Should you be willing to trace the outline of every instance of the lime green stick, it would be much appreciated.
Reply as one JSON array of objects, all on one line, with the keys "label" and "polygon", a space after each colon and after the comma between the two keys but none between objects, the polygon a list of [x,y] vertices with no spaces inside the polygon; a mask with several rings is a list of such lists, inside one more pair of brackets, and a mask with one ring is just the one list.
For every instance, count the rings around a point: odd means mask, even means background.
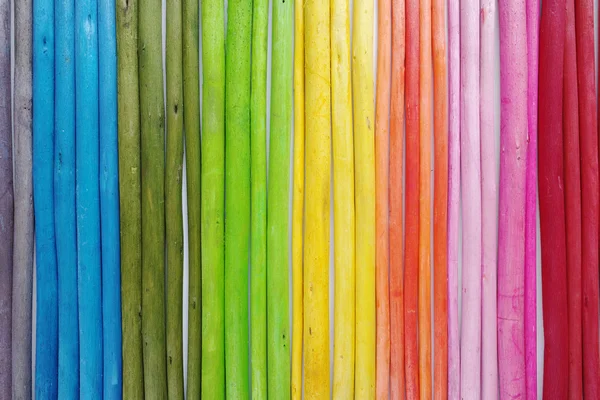
[{"label": "lime green stick", "polygon": [[202,170],[201,189],[202,285],[202,366],[201,398],[219,400],[225,398],[225,361],[224,338],[225,333],[224,304],[224,222],[225,166],[224,162],[225,142],[225,64],[224,9],[223,0],[203,0],[201,4],[202,18],[203,98]]},{"label": "lime green stick", "polygon": [[266,150],[266,90],[267,68],[268,24],[269,0],[253,0],[252,38],[251,105],[251,260],[251,277],[250,281],[251,299],[251,370],[252,399],[267,399],[267,329],[266,244],[267,205],[267,186],[266,175],[267,171]]},{"label": "lime green stick", "polygon": [[198,0],[183,0],[183,113],[185,133],[187,198],[188,240],[189,274],[188,299],[189,303],[188,314],[188,348],[187,371],[187,399],[199,399],[201,394],[201,333],[202,329],[201,298],[202,293],[201,252],[201,167],[199,71],[199,5]]},{"label": "lime green stick", "polygon": [[229,0],[228,5],[228,13],[226,51],[226,104],[225,207],[225,338],[226,392],[228,399],[243,400],[249,398],[249,379],[248,356],[249,349],[248,324],[248,271],[250,228],[250,111],[252,0]]},{"label": "lime green stick", "polygon": [[165,326],[165,302],[164,297],[165,257],[164,172],[164,112],[161,23],[161,0],[141,0],[139,10],[139,30],[138,45],[141,131],[142,253],[142,321],[145,395],[146,400],[167,398]]},{"label": "lime green stick", "polygon": [[167,0],[166,9],[166,40],[168,44],[166,49],[167,119],[166,167],[165,174],[166,187],[165,206],[166,210],[167,288],[167,379],[168,399],[173,400],[184,400],[183,365],[183,317],[182,313],[183,297],[183,224],[182,201],[183,137],[183,109],[182,105],[183,91],[182,75],[183,71],[182,60],[182,0]]},{"label": "lime green stick", "polygon": [[139,104],[138,57],[138,12],[136,0],[118,0],[116,9],[117,27],[118,99],[118,133],[119,155],[121,265],[122,349],[123,371],[122,390],[125,399],[144,400],[144,390],[142,344],[142,321],[141,317],[142,295],[141,222],[140,128]]},{"label": "lime green stick", "polygon": [[267,259],[268,371],[268,399],[290,399],[290,394],[289,281],[289,232],[290,148],[292,121],[293,26],[294,6],[293,1],[273,0],[271,104],[269,170],[268,196]]}]

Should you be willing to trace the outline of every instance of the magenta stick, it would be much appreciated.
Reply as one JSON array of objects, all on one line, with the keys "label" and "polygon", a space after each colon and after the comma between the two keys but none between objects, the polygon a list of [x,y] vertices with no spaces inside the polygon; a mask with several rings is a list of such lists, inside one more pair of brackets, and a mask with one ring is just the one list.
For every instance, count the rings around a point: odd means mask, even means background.
[{"label": "magenta stick", "polygon": [[522,72],[527,69],[527,24],[525,3],[520,0],[501,0],[499,4],[501,93],[501,136],[500,179],[498,263],[498,348],[500,387],[500,398],[524,398],[526,394],[525,375],[524,295],[525,277],[524,265],[525,255],[525,219],[527,142],[528,123],[527,114],[528,75]]},{"label": "magenta stick", "polygon": [[460,15],[459,0],[448,0],[448,80],[449,102],[449,144],[449,156],[448,228],[448,400],[460,400],[460,325],[458,309],[458,298],[459,294],[458,283],[458,245],[460,194],[460,76],[460,43],[459,39],[460,27]]}]

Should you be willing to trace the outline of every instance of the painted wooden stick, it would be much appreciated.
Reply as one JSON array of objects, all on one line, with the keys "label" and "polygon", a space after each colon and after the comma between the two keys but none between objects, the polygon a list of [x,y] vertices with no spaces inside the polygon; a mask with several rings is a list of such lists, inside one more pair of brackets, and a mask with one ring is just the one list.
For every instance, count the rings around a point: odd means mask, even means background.
[{"label": "painted wooden stick", "polygon": [[403,183],[404,112],[405,68],[405,0],[392,0],[392,42],[391,65],[390,143],[389,212],[390,258],[390,397],[394,400],[404,399],[405,387],[404,344],[404,290],[403,261]]},{"label": "painted wooden stick", "polygon": [[80,355],[80,399],[94,399],[102,396],[102,367],[103,363],[102,328],[101,257],[99,172],[99,120],[98,99],[99,89],[97,15],[98,2],[94,0],[78,1],[75,8],[75,60],[76,124],[76,177],[77,237],[86,239],[77,241],[78,305],[79,315]]},{"label": "painted wooden stick", "polygon": [[183,91],[182,4],[181,0],[168,0],[166,7],[166,38],[168,45],[166,49],[166,119],[167,128],[165,178],[165,200],[166,226],[167,302],[166,306],[167,320],[166,330],[167,350],[167,393],[169,399],[184,400],[183,357],[183,271],[184,266],[183,249],[183,219],[182,200],[183,148]]},{"label": "painted wooden stick", "polygon": [[303,259],[304,195],[304,159],[305,137],[304,127],[305,123],[304,104],[304,2],[294,1],[294,52],[293,93],[294,121],[293,158],[292,221],[292,333],[291,378],[291,399],[296,400],[302,400],[302,372],[303,322],[304,318],[303,311]]},{"label": "painted wooden stick", "polygon": [[528,128],[526,194],[525,237],[525,337],[526,391],[526,400],[537,400],[537,289],[536,285],[537,269],[536,255],[537,237],[536,211],[537,203],[536,169],[537,165],[537,135],[538,79],[539,39],[539,12],[540,7],[539,0],[527,0],[526,5],[527,33],[528,98],[527,102],[528,112]]},{"label": "painted wooden stick", "polygon": [[564,58],[564,72],[563,113],[565,189],[567,277],[568,325],[569,356],[568,371],[568,386],[569,400],[581,400],[583,396],[583,376],[582,353],[583,349],[582,334],[582,251],[581,181],[578,100],[576,47],[575,18],[575,9],[574,0],[566,0],[566,24]]},{"label": "painted wooden stick", "polygon": [[292,90],[293,54],[292,50],[293,26],[293,3],[282,0],[273,2],[272,15],[272,65],[271,88],[270,134],[269,179],[268,187],[267,264],[267,290],[268,384],[268,397],[272,399],[290,399],[290,357],[289,348],[290,344],[289,303],[289,239],[290,147],[292,123]]},{"label": "painted wooden stick", "polygon": [[194,399],[200,398],[201,392],[201,366],[202,306],[201,219],[201,155],[199,57],[199,0],[183,0],[182,34],[183,48],[183,112],[187,194],[188,250],[188,269],[189,273],[188,290],[188,332],[187,365],[187,398]]},{"label": "painted wooden stick", "polygon": [[31,363],[32,351],[32,295],[33,261],[33,237],[34,233],[32,171],[32,1],[28,0],[14,1],[14,26],[15,30],[14,43],[14,79],[13,106],[14,198],[14,233],[12,295],[12,394],[14,399],[29,399],[32,395],[32,367]]},{"label": "painted wooden stick", "polygon": [[420,0],[419,11],[419,140],[419,157],[420,161],[419,176],[419,255],[418,288],[418,326],[420,399],[432,399],[431,370],[431,215],[431,132],[432,106],[431,102],[432,84],[431,11],[431,0]]},{"label": "painted wooden stick", "polygon": [[143,358],[145,398],[162,399],[167,398],[167,380],[165,326],[165,206],[164,115],[164,102],[162,48],[161,15],[161,6],[157,0],[143,0],[140,4],[138,15],[139,21],[138,47],[140,100],[141,154],[141,183],[142,253],[142,330],[144,347]]},{"label": "painted wooden stick", "polygon": [[594,47],[594,2],[590,0],[582,0],[575,3],[575,15],[579,109],[579,122],[581,146],[581,162],[583,167],[581,171],[582,205],[582,286],[583,306],[582,310],[583,342],[583,379],[584,398],[600,398],[600,393],[599,316],[599,275],[598,266],[599,248],[599,202],[598,131]]},{"label": "painted wooden stick", "polygon": [[245,0],[233,0],[228,2],[227,19],[225,102],[226,129],[225,162],[225,342],[226,394],[228,398],[244,399],[249,397],[249,379],[248,360],[249,346],[248,323],[248,266],[250,231],[250,113],[252,3]]},{"label": "painted wooden stick", "polygon": [[135,400],[144,399],[143,355],[141,306],[142,302],[141,208],[141,189],[139,92],[137,43],[138,37],[138,2],[134,0],[118,0],[116,13],[117,23],[117,73],[118,89],[117,93],[118,111],[117,115],[118,129],[120,214],[120,234],[122,317],[122,369],[123,373],[122,392],[124,398]]},{"label": "painted wooden stick", "polygon": [[498,188],[497,175],[498,167],[496,159],[497,155],[496,145],[497,135],[495,127],[495,87],[496,77],[495,73],[496,59],[494,30],[497,17],[496,2],[492,0],[485,0],[481,2],[480,44],[480,108],[481,142],[482,228],[482,329],[481,333],[482,347],[481,364],[482,372],[482,392],[481,397],[485,399],[494,400],[498,398],[498,352],[497,329],[497,281],[498,227]]},{"label": "painted wooden stick", "polygon": [[[540,32],[539,85],[539,114],[538,179],[539,191],[542,270],[542,281],[545,347],[544,352],[544,370],[543,393],[551,393],[557,398],[568,398],[568,335],[566,251],[564,194],[562,185],[564,172],[563,163],[562,110],[563,80],[563,65],[565,34],[565,0],[549,0],[543,2],[541,13]],[[582,149],[586,146],[582,139]]]},{"label": "painted wooden stick", "polygon": [[55,204],[54,215],[56,228],[56,247],[58,271],[58,305],[59,343],[58,351],[59,377],[58,398],[75,398],[79,397],[80,359],[78,307],[77,250],[76,181],[75,78],[75,20],[75,1],[66,0],[54,2],[55,21],[55,49],[56,53],[55,66],[55,140],[54,166]]},{"label": "painted wooden stick", "polygon": [[406,144],[405,161],[406,165],[405,184],[405,252],[404,256],[405,274],[404,284],[405,302],[404,316],[405,322],[405,358],[406,392],[407,398],[419,398],[418,342],[417,333],[418,281],[418,270],[419,250],[418,246],[419,224],[419,178],[420,174],[419,147],[419,6],[418,0],[408,0],[406,4],[406,95]]},{"label": "painted wooden stick", "polygon": [[375,399],[376,355],[373,350],[376,346],[376,316],[375,253],[375,163],[374,126],[373,44],[374,2],[369,0],[355,0],[353,4],[352,57],[353,117],[355,170],[356,260],[356,295],[355,312],[356,318],[355,381],[355,398],[368,399]]},{"label": "painted wooden stick", "polygon": [[432,0],[432,32],[434,91],[434,202],[434,311],[434,400],[448,400],[448,248],[448,120],[448,74],[446,48],[446,5],[444,0]]},{"label": "painted wooden stick", "polygon": [[305,13],[305,125],[306,129],[305,148],[306,153],[305,168],[305,182],[307,195],[305,199],[304,286],[304,397],[308,399],[328,399],[330,395],[329,318],[329,271],[331,159],[331,132],[330,23],[330,5],[328,0],[308,0],[304,3]]},{"label": "painted wooden stick", "polygon": [[0,158],[0,207],[0,256],[0,357],[3,361],[0,365],[0,398],[7,399],[12,396],[12,347],[11,343],[12,327],[12,286],[13,264],[13,224],[14,220],[13,175],[11,102],[11,0],[1,0],[0,5],[0,86],[1,90],[0,99]]},{"label": "painted wooden stick", "polygon": [[54,159],[54,21],[53,2],[48,0],[35,0],[33,8],[33,185],[35,224],[36,275],[36,328],[35,399],[58,398],[58,299],[56,249],[54,212],[54,175],[53,171]]},{"label": "painted wooden stick", "polygon": [[461,1],[460,27],[461,43],[461,92],[460,96],[461,112],[461,154],[462,230],[462,312],[461,335],[461,398],[479,399],[481,395],[481,259],[482,252],[481,233],[482,224],[480,136],[479,103],[480,90],[479,83],[479,56],[480,52],[479,33],[480,10],[479,1],[473,0]]},{"label": "painted wooden stick", "polygon": [[459,234],[460,196],[460,43],[460,13],[459,0],[448,0],[447,20],[448,24],[448,99],[449,103],[448,112],[448,170],[448,251],[448,380],[448,400],[460,400],[460,325],[458,308],[459,290],[459,263],[458,258]]},{"label": "painted wooden stick", "polygon": [[201,213],[202,225],[201,230],[202,248],[202,364],[211,368],[202,368],[201,393],[203,398],[225,399],[225,361],[224,338],[225,332],[224,299],[224,255],[225,155],[225,51],[224,20],[224,3],[218,0],[205,0],[201,2],[202,29],[203,88],[202,95],[203,101],[202,167],[201,171],[202,197]]},{"label": "painted wooden stick", "polygon": [[378,0],[378,40],[376,88],[375,131],[376,225],[376,312],[377,334],[376,359],[376,393],[378,399],[387,399],[389,394],[390,344],[389,276],[389,134],[391,75],[391,0]]},{"label": "painted wooden stick", "polygon": [[[252,397],[267,399],[267,282],[267,159],[266,112],[268,25],[269,4],[268,0],[255,0],[253,5],[251,74],[251,101],[250,106],[251,128],[251,137],[250,142],[251,150],[251,193],[250,197],[251,203],[250,268],[250,313],[251,379]],[[288,237],[285,233],[282,237]]]}]

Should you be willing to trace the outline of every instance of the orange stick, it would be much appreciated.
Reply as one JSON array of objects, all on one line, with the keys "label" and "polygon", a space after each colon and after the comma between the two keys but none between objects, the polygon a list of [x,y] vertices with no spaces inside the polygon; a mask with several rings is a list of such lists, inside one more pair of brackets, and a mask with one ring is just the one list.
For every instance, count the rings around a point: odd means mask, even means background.
[{"label": "orange stick", "polygon": [[391,0],[378,0],[379,13],[378,18],[378,46],[376,94],[375,137],[376,179],[376,322],[377,330],[376,353],[376,395],[378,399],[387,399],[389,387],[390,347],[389,277],[388,271],[389,265],[389,244],[388,217],[389,211],[388,198],[389,176],[389,134],[391,59]]},{"label": "orange stick", "polygon": [[433,0],[432,15],[434,90],[434,206],[434,369],[434,400],[446,400],[448,396],[448,323],[447,296],[447,267],[448,263],[447,250],[448,225],[447,216],[448,186],[448,98],[447,75],[445,18],[445,0]]}]

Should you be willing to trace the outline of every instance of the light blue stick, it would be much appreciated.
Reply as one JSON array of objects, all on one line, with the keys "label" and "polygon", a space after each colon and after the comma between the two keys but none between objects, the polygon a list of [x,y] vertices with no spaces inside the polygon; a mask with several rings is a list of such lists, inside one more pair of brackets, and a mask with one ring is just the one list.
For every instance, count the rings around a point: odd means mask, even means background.
[{"label": "light blue stick", "polygon": [[104,355],[103,373],[104,377],[104,400],[112,400],[121,399],[122,391],[121,322],[120,281],[119,196],[117,120],[116,31],[115,19],[116,7],[114,0],[98,0],[98,29],[100,92],[99,97],[100,127],[100,190],[102,253],[102,288]]},{"label": "light blue stick", "polygon": [[55,0],[55,53],[55,122],[54,187],[56,242],[58,269],[58,313],[59,317],[58,378],[58,398],[63,399],[76,399],[79,392],[79,343],[77,297],[77,250],[75,196],[75,86],[74,43],[74,0]]},{"label": "light blue stick", "polygon": [[33,166],[36,251],[36,277],[37,283],[35,393],[36,400],[57,399],[58,322],[57,291],[57,269],[55,244],[53,163],[54,153],[54,12],[52,0],[35,0],[33,7]]},{"label": "light blue stick", "polygon": [[99,164],[98,57],[97,15],[97,0],[77,0],[75,13],[76,29],[76,46],[75,50],[76,70],[76,163],[77,197],[77,231],[79,299],[80,365],[80,400],[93,400],[102,399],[103,340],[102,335],[101,271]]}]

